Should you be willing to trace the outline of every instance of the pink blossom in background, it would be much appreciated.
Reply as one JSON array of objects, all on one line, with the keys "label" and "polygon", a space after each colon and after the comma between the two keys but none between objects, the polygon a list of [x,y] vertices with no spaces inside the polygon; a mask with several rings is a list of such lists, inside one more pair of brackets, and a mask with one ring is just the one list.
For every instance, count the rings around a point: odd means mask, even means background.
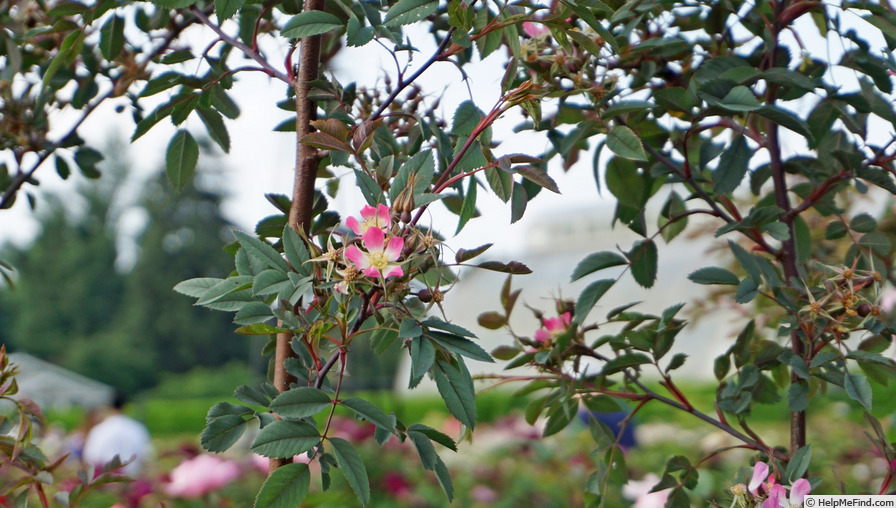
[{"label": "pink blossom in background", "polygon": [[249,458],[249,461],[252,468],[263,474],[268,474],[270,465],[270,459],[267,458],[255,453],[252,453]]},{"label": "pink blossom in background", "polygon": [[363,421],[359,421],[353,418],[334,418],[331,426],[331,430],[334,436],[342,438],[354,443],[360,442],[374,437],[376,429],[375,425],[369,422]]},{"label": "pink blossom in background", "polygon": [[404,244],[403,238],[394,236],[390,237],[387,245],[383,231],[377,228],[369,228],[362,237],[362,242],[367,252],[362,251],[355,245],[348,246],[345,251],[345,257],[360,269],[364,275],[374,278],[382,277],[403,276],[403,271],[400,265],[396,262],[401,254]]},{"label": "pink blossom in background", "polygon": [[886,312],[892,311],[895,305],[896,307],[896,289],[892,288],[888,288],[883,294],[880,300],[879,306]]},{"label": "pink blossom in background", "polygon": [[571,315],[569,312],[565,312],[557,317],[544,319],[544,327],[536,331],[534,335],[535,340],[542,343],[554,338],[562,334],[569,328],[571,321]]},{"label": "pink blossom in background", "polygon": [[346,219],[346,224],[356,235],[363,235],[371,228],[379,229],[384,232],[388,230],[391,220],[388,207],[383,204],[380,204],[375,208],[369,205],[364,206],[360,213],[362,220],[360,222],[353,216]]},{"label": "pink blossom in background", "polygon": [[481,484],[474,487],[471,492],[471,498],[478,503],[493,503],[498,500],[498,494],[490,487]]},{"label": "pink blossom in background", "polygon": [[653,473],[649,473],[640,480],[629,480],[623,487],[622,493],[623,497],[634,502],[632,508],[664,508],[671,489],[667,489],[656,492],[649,492],[659,481],[659,477]]},{"label": "pink blossom in background", "polygon": [[523,30],[530,38],[537,38],[549,34],[550,30],[542,24],[529,21],[522,23]]},{"label": "pink blossom in background", "polygon": [[396,497],[401,497],[410,493],[411,491],[410,485],[406,479],[400,474],[390,470],[383,478],[382,482],[385,489],[388,493]]},{"label": "pink blossom in background", "polygon": [[191,498],[197,498],[223,487],[240,475],[239,467],[236,463],[208,454],[202,454],[180,463],[170,474],[170,482],[165,487],[165,492],[172,497]]}]

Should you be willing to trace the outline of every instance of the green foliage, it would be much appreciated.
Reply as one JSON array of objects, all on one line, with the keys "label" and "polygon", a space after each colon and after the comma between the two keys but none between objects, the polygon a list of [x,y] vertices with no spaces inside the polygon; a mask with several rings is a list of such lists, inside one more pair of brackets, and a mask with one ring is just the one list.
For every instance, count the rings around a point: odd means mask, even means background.
[{"label": "green foliage", "polygon": [[[361,398],[343,396],[344,382],[359,351],[408,353],[411,363],[410,387],[431,376],[448,411],[470,430],[477,424],[474,385],[465,360],[491,361],[472,334],[437,316],[457,277],[450,268],[461,264],[515,275],[532,272],[523,262],[467,262],[485,249],[459,250],[453,261],[444,258],[439,224],[427,224],[429,206],[442,206],[458,216],[457,233],[475,217],[482,188],[509,205],[511,223],[521,220],[540,189],[559,190],[548,168],[569,168],[593,147],[593,172],[617,202],[613,219],[639,236],[631,245],[587,256],[572,272],[572,280],[587,279],[608,268],[623,267],[620,276],[589,281],[575,302],[556,301],[556,317],[534,311],[543,328],[531,339],[509,329],[518,295],[507,282],[500,292],[501,309],[480,316],[486,328],[507,327],[514,343],[499,351],[512,368],[529,366],[540,372],[526,390],[542,393],[526,409],[529,420],[545,415],[547,435],[558,433],[572,422],[580,400],[611,396],[692,412],[774,463],[778,480],[787,485],[810,469],[804,411],[832,385],[867,412],[873,408],[873,386],[894,378],[896,363],[880,354],[895,332],[882,317],[882,283],[892,279],[893,229],[881,218],[860,215],[849,208],[850,191],[896,193],[892,178],[893,140],[879,134],[896,124],[890,76],[894,63],[875,46],[896,49],[893,13],[878,5],[850,1],[836,8],[816,3],[765,4],[563,1],[550,7],[404,0],[383,4],[276,1],[263,9],[244,1],[220,1],[198,8],[189,0],[155,0],[124,17],[127,3],[59,4],[25,20],[21,9],[3,8],[0,53],[4,58],[0,92],[5,108],[0,148],[15,152],[0,174],[0,208],[9,207],[44,162],[52,158],[59,174],[67,177],[71,159],[85,176],[96,179],[102,155],[76,135],[81,122],[57,139],[49,135],[55,111],[71,106],[83,120],[113,96],[130,98],[137,139],[167,118],[178,128],[167,149],[166,170],[173,188],[188,190],[200,152],[187,120],[196,113],[212,139],[226,151],[231,144],[225,121],[240,115],[232,93],[240,72],[259,71],[282,83],[287,100],[280,107],[296,114],[274,130],[297,131],[296,189],[292,198],[271,198],[279,213],[263,220],[254,233],[234,232],[233,265],[207,265],[165,283],[207,309],[231,312],[241,335],[271,335],[264,352],[275,352],[274,385],[238,388],[235,397],[258,408],[220,404],[210,410],[201,442],[212,452],[227,449],[253,419],[262,427],[253,448],[278,459],[302,453],[319,462],[322,485],[329,485],[331,466],[339,467],[363,505],[370,500],[369,478],[352,445],[328,434],[337,406],[375,424],[378,443],[409,440],[450,500],[456,492],[432,441],[444,444],[443,436],[421,430]],[[588,318],[619,278],[629,276],[644,289],[656,285],[664,246],[700,225],[721,238],[722,266],[700,268],[688,277],[757,316],[713,364],[718,383],[715,414],[699,413],[670,376],[688,360],[682,353],[668,356],[687,324],[680,304],[654,314],[624,304],[596,322]],[[100,330],[92,319],[74,329],[82,335],[146,329],[162,339],[118,339],[162,356],[142,355],[126,366],[128,375],[152,376],[146,365],[164,364],[172,370],[229,357],[229,341],[179,336],[156,321],[194,333],[174,311],[157,321],[133,309]],[[447,119],[417,80],[438,62],[449,61],[460,67],[498,52],[508,56],[498,100],[487,109],[467,100]],[[434,37],[435,49],[376,91],[319,69],[338,48],[344,30],[349,48],[376,41],[394,55],[419,53],[419,33]],[[310,468],[296,464],[279,467],[261,487],[255,506],[294,506],[308,495]],[[598,426],[595,469],[585,489],[596,500],[629,479],[625,456]],[[789,454],[750,431],[748,421],[759,407],[783,403],[785,394],[793,419]],[[517,130],[539,132],[547,138],[544,153],[504,154],[491,128],[517,106],[526,118]],[[700,476],[689,458],[676,454],[667,462],[659,486],[670,489],[668,506],[688,506]],[[344,221],[327,200],[339,193],[338,173],[352,174],[369,206]],[[153,286],[149,278],[118,280],[80,263],[69,270],[108,287],[108,300]],[[62,300],[26,291],[33,326],[56,325],[40,309],[60,307],[59,318],[79,322]],[[787,32],[800,33],[803,15],[813,18],[822,36],[844,48],[839,62]],[[213,30],[218,43],[201,49],[180,36],[197,24]],[[640,380],[649,369],[661,378],[662,395]],[[93,343],[89,355],[108,363],[112,354]],[[896,458],[890,443],[877,438],[882,456]],[[198,359],[181,350],[189,341],[200,345]],[[280,47],[287,60],[265,54],[266,47]],[[157,97],[154,110],[144,115],[145,97]],[[837,73],[844,68],[853,79],[845,86]],[[238,19],[239,34],[229,34],[230,18]],[[107,253],[108,233],[94,240]],[[300,62],[293,59],[296,39],[301,39]],[[825,223],[825,240],[814,230]]]},{"label": "green foliage", "polygon": [[[233,334],[230,319],[172,300],[170,288],[185,275],[203,272],[226,276],[229,256],[221,250],[228,224],[219,213],[220,196],[215,192],[197,189],[192,184],[177,195],[164,192],[164,182],[156,177],[145,184],[139,204],[149,218],[135,242],[139,254],[132,267],[122,274],[114,268],[120,254],[114,233],[119,219],[112,204],[126,184],[125,159],[111,159],[102,185],[80,187],[79,194],[88,206],[83,213],[71,213],[63,203],[51,201],[42,218],[43,229],[33,245],[22,249],[7,249],[4,255],[17,266],[20,280],[14,289],[3,291],[0,300],[11,321],[0,330],[0,336],[10,345],[131,392],[155,385],[166,372],[184,372],[196,366],[220,366],[233,359],[244,360],[249,349],[244,339]],[[47,304],[55,309],[50,314],[42,311]]]}]

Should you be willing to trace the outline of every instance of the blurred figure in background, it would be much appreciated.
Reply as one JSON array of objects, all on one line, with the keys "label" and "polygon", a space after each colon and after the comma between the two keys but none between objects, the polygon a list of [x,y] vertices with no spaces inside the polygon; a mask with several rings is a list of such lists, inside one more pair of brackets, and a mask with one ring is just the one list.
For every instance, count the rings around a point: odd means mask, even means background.
[{"label": "blurred figure in background", "polygon": [[139,475],[144,461],[150,451],[150,436],[146,426],[121,412],[126,400],[123,393],[117,390],[113,400],[111,413],[102,421],[91,428],[85,439],[83,451],[83,460],[96,468],[101,468],[117,455],[123,462],[130,461],[119,470],[127,476],[134,477]]}]

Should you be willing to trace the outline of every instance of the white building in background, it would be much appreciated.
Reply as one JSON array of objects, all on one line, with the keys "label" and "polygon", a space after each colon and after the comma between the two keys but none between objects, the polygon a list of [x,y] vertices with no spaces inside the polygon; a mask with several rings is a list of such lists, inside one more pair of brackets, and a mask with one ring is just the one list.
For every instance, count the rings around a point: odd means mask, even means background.
[{"label": "white building in background", "polygon": [[[608,268],[571,283],[570,276],[577,264],[589,254],[601,251],[626,251],[641,238],[619,223],[612,229],[609,224],[613,211],[597,206],[580,210],[531,217],[520,248],[513,256],[488,257],[490,251],[472,262],[493,259],[506,262],[513,260],[522,262],[532,269],[533,274],[513,276],[513,289],[522,289],[509,323],[518,335],[531,337],[540,325],[526,305],[542,311],[545,317],[556,316],[553,298],[575,299],[588,284],[600,279],[617,277],[625,267]],[[589,315],[588,324],[603,320],[609,311],[625,304],[640,302],[633,310],[658,315],[666,308],[681,303],[691,304],[707,294],[711,286],[701,286],[687,279],[688,274],[699,268],[719,264],[710,251],[714,245],[724,245],[724,240],[715,239],[709,234],[690,239],[685,232],[668,244],[658,238],[659,262],[656,284],[650,289],[641,288],[627,272],[601,299]],[[733,310],[723,309],[703,316],[692,306],[686,305],[677,316],[690,322],[678,335],[675,347],[664,357],[664,361],[679,351],[688,354],[688,360],[678,372],[678,378],[711,379],[713,360],[728,349],[746,321]],[[489,352],[499,345],[510,345],[512,340],[505,330],[488,330],[478,326],[477,317],[483,312],[500,310],[500,290],[507,274],[465,267],[461,272],[459,281],[446,297],[443,305],[447,319],[476,333],[482,347]],[[473,374],[502,373],[505,363],[488,364],[467,359],[467,365]],[[396,376],[395,385],[398,390],[406,390],[410,368],[409,359],[405,358]],[[425,378],[418,389],[435,390],[435,383]],[[603,334],[596,330],[589,335],[593,340]],[[502,238],[495,238],[496,246],[502,242]]]},{"label": "white building in background", "polygon": [[77,406],[89,409],[110,406],[114,396],[114,387],[92,379],[25,353],[16,352],[8,354],[9,362],[19,367],[19,372],[16,378],[19,390],[15,398],[24,398],[33,400],[42,410]]}]

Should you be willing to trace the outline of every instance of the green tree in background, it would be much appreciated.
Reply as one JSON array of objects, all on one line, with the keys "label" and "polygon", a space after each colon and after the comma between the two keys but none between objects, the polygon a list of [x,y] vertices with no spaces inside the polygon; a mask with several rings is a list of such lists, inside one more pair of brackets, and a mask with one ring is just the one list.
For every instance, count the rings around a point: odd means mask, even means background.
[{"label": "green tree in background", "polygon": [[[74,369],[72,353],[82,346],[81,342],[103,330],[119,309],[124,288],[123,277],[113,269],[117,253],[113,228],[116,218],[111,206],[112,198],[120,180],[111,175],[99,185],[79,186],[72,197],[51,196],[39,216],[41,232],[29,248],[8,248],[5,256],[16,266],[20,276],[15,290],[3,296],[4,315],[11,321],[4,329],[4,340],[18,350],[24,350]],[[63,202],[83,201],[85,205],[79,213],[74,213]]]},{"label": "green tree in background", "polygon": [[211,178],[201,178],[192,186],[177,194],[166,191],[164,175],[159,174],[146,185],[140,203],[148,216],[147,226],[138,239],[139,257],[133,269],[127,276],[125,294],[126,308],[122,309],[121,331],[133,333],[142,343],[151,343],[158,357],[158,368],[165,371],[182,372],[194,367],[219,365],[233,359],[246,359],[248,355],[248,339],[233,333],[234,327],[230,316],[183,304],[184,300],[172,296],[172,287],[183,280],[211,272],[223,278],[231,271],[232,257],[222,249],[233,237],[230,231],[233,226],[221,215],[220,206],[222,197]]},{"label": "green tree in background", "polygon": [[[116,207],[117,196],[127,189],[128,160],[116,156],[103,165],[107,176],[95,184],[79,186],[73,198],[51,195],[40,219],[42,230],[31,246],[24,248],[7,248],[3,255],[20,271],[16,288],[0,293],[0,306],[5,324],[0,341],[130,392],[154,385],[162,372],[182,372],[199,365],[213,366],[248,357],[248,340],[233,333],[232,323],[226,315],[184,305],[170,294],[176,282],[210,271],[226,277],[231,258],[223,249],[232,226],[220,213],[221,196],[211,178],[201,178],[177,195],[164,191],[164,176],[154,175],[142,186],[137,205],[145,211],[146,225],[136,238],[137,256],[133,267],[123,274],[114,269],[119,253],[116,243],[121,210]],[[83,202],[86,206],[76,211],[63,201]]]}]

